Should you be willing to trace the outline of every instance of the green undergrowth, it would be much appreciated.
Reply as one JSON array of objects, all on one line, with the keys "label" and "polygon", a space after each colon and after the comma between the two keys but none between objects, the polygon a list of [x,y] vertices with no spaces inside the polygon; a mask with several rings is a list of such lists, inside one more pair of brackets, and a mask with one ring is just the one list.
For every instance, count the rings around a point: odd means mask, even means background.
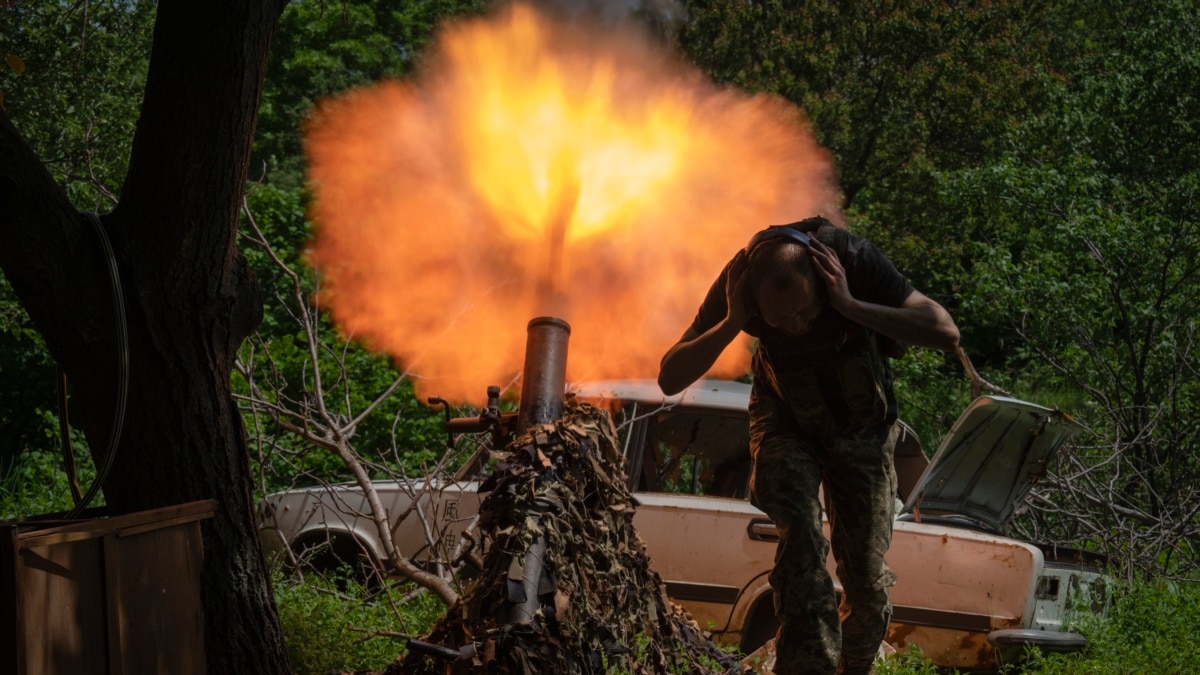
[{"label": "green undergrowth", "polygon": [[276,574],[273,578],[273,588],[290,661],[295,675],[318,675],[381,670],[406,651],[405,645],[407,636],[417,637],[426,632],[443,612],[444,607],[437,597],[427,592],[411,595],[412,584],[392,583],[383,591],[368,594],[363,588],[351,582],[332,583],[315,575],[299,579]]},{"label": "green undergrowth", "polygon": [[1123,675],[1131,673],[1183,674],[1200,671],[1200,646],[1196,639],[1196,626],[1200,625],[1200,585],[1194,582],[1180,583],[1163,580],[1157,580],[1131,585],[1119,585],[1114,590],[1110,607],[1104,619],[1084,615],[1072,629],[1088,637],[1089,645],[1082,655],[1052,655],[1043,657],[1033,654],[1024,672],[1058,675],[1093,674],[1104,675]]},{"label": "green undergrowth", "polygon": [[[1022,663],[1002,666],[999,672],[1004,675],[1125,675],[1147,673],[1179,675],[1200,672],[1200,644],[1196,639],[1196,626],[1200,625],[1200,583],[1155,580],[1129,584],[1112,584],[1110,606],[1102,618],[1084,612],[1069,620],[1068,629],[1088,637],[1088,646],[1082,653],[1045,655],[1029,650]],[[944,675],[958,671],[937,668],[917,650],[891,657],[875,667],[876,675]]]},{"label": "green undergrowth", "polygon": [[[277,575],[274,580],[276,599],[294,672],[298,675],[379,671],[405,652],[404,635],[424,635],[445,609],[433,594],[425,593],[405,598],[412,585],[394,584],[389,592],[370,596],[352,585],[342,591],[330,591],[315,577],[304,580]],[[1132,673],[1191,673],[1200,668],[1200,644],[1195,639],[1195,626],[1200,625],[1200,584],[1152,581],[1126,585],[1113,584],[1110,608],[1103,619],[1081,614],[1072,621],[1069,628],[1088,637],[1089,645],[1083,653],[1043,655],[1030,652],[1022,664],[1008,664],[1000,669],[1002,675],[1044,674],[1049,675],[1124,675]],[[875,675],[949,675],[957,671],[937,668],[917,649],[886,658],[876,666]]]},{"label": "green undergrowth", "polygon": [[[71,479],[65,469],[61,454],[43,450],[30,450],[20,455],[16,461],[0,479],[0,520],[13,520],[66,512],[75,507],[70,486]],[[96,472],[86,449],[76,449],[76,482],[81,495],[87,492],[95,478]],[[98,492],[88,506],[95,507],[104,505],[103,494]]]}]

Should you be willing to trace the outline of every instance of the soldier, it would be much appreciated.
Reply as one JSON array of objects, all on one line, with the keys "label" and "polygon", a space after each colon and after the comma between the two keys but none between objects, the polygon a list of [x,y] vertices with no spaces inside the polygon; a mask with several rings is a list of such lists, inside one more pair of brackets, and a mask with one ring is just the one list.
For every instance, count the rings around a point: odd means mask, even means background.
[{"label": "soldier", "polygon": [[[752,361],[753,384],[749,410],[752,457],[751,501],[775,522],[780,538],[770,579],[780,627],[776,637],[776,673],[869,673],[892,614],[888,590],[896,578],[883,559],[891,540],[897,488],[893,460],[897,412],[888,357],[903,354],[903,344],[955,351],[960,336],[952,317],[941,305],[914,289],[877,247],[820,217],[763,230],[732,258],[710,289],[692,324],[663,358],[658,380],[664,394],[675,394],[702,376],[741,330],[759,340]],[[831,546],[844,592],[840,609],[824,562]],[[823,482],[831,533],[829,541],[823,536],[819,490]]]}]

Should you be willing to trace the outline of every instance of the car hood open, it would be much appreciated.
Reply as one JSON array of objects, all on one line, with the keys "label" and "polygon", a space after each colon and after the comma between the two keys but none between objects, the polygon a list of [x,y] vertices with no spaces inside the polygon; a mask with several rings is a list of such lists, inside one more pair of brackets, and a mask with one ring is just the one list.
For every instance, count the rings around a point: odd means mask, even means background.
[{"label": "car hood open", "polygon": [[1064,442],[1081,431],[1082,427],[1063,412],[1012,398],[984,396],[972,402],[947,434],[904,505],[902,518],[920,520],[922,516],[954,515],[966,517],[995,532],[1002,532],[1016,508],[1025,498],[1035,482],[1045,475],[1047,466]]}]

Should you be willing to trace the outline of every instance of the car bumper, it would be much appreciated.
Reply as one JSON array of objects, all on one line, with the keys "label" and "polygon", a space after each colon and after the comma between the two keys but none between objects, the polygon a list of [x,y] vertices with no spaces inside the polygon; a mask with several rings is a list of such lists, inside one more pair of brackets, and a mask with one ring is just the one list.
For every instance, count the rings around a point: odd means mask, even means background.
[{"label": "car bumper", "polygon": [[1088,641],[1086,637],[1077,633],[1031,629],[1005,629],[990,632],[986,637],[997,653],[998,661],[1002,664],[1019,663],[1023,661],[1028,650],[1032,648],[1042,653],[1072,653],[1081,651],[1087,647]]}]

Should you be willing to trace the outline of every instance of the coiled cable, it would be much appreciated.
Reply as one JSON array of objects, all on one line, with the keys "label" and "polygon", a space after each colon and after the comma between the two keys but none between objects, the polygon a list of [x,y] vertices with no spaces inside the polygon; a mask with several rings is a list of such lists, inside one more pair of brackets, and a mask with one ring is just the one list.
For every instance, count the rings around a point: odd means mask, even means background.
[{"label": "coiled cable", "polygon": [[[65,518],[76,519],[88,506],[107,479],[113,465],[121,435],[127,404],[129,372],[129,345],[127,321],[118,267],[110,240],[97,214],[89,211],[81,211],[82,215],[92,224],[102,246],[108,270],[116,328],[117,388],[113,416],[106,451],[98,468],[96,478]],[[63,427],[64,454],[68,459],[68,465],[73,466],[73,453],[70,448],[69,428]],[[66,412],[64,408],[60,412],[61,419],[65,419]],[[72,483],[76,477],[70,476]]]}]

